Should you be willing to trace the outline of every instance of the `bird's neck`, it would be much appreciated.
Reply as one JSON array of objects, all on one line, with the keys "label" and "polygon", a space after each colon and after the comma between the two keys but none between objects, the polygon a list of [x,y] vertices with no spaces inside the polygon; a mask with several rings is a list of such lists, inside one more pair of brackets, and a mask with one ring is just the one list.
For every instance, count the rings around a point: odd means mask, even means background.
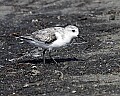
[{"label": "bird's neck", "polygon": [[69,43],[70,43],[73,37],[69,35],[70,36],[67,35],[66,37],[65,35],[64,42]]}]

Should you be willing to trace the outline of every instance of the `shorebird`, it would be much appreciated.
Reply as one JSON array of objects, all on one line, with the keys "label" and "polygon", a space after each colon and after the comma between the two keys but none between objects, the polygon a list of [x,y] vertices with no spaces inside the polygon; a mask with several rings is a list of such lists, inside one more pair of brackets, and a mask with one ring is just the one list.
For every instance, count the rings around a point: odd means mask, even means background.
[{"label": "shorebird", "polygon": [[45,54],[47,50],[49,51],[49,55],[52,60],[56,63],[57,63],[53,57],[51,55],[51,50],[54,48],[58,48],[64,46],[65,46],[70,43],[73,38],[78,37],[79,33],[79,29],[75,26],[71,25],[69,25],[65,27],[52,27],[44,29],[43,29],[36,31],[29,35],[25,36],[19,36],[19,38],[21,38],[26,41],[33,45],[33,46],[40,47],[44,49],[43,54],[43,62],[45,65]]}]

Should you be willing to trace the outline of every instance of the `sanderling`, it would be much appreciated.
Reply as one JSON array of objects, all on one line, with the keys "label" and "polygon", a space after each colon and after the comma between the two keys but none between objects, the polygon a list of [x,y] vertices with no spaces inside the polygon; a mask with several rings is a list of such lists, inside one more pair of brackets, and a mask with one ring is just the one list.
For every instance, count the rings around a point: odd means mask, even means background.
[{"label": "sanderling", "polygon": [[72,25],[69,25],[64,28],[62,27],[53,27],[40,30],[33,32],[31,35],[27,36],[20,36],[20,38],[21,38],[33,45],[37,47],[40,47],[44,49],[43,54],[43,62],[45,65],[45,56],[46,50],[49,50],[49,55],[52,60],[56,63],[57,63],[51,55],[51,50],[54,48],[56,48],[64,46],[70,43],[72,39],[78,36],[79,32],[78,28],[77,27]]}]

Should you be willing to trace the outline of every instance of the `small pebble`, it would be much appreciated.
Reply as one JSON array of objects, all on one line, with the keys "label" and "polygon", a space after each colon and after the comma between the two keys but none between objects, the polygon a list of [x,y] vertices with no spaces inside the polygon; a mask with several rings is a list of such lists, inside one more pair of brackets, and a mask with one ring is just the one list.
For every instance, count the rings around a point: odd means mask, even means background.
[{"label": "small pebble", "polygon": [[75,89],[74,91],[73,89],[72,93],[76,93]]}]

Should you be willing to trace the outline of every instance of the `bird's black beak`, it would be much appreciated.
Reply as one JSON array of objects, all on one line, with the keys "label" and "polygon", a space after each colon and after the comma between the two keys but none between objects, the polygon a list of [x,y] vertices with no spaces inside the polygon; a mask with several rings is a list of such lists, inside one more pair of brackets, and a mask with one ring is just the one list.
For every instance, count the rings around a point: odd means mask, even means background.
[{"label": "bird's black beak", "polygon": [[85,38],[79,35],[78,36],[79,39],[80,37],[81,41],[86,42],[88,41],[86,40],[85,39]]}]

